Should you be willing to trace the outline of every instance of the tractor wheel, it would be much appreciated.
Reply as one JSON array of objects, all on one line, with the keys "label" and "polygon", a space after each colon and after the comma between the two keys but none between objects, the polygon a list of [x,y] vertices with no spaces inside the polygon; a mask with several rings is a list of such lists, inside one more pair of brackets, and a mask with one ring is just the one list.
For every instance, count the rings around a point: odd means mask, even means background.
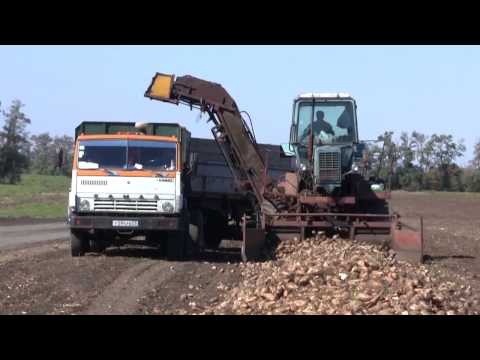
[{"label": "tractor wheel", "polygon": [[386,215],[390,214],[390,210],[389,203],[386,201],[378,201],[369,205],[369,212],[372,213],[377,214]]}]

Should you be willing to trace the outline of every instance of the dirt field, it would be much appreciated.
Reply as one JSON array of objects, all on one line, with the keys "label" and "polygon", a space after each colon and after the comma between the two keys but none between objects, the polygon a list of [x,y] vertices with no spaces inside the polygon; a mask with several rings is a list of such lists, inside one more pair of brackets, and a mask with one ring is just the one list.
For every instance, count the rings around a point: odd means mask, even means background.
[{"label": "dirt field", "polygon": [[427,263],[440,264],[446,268],[464,274],[475,276],[480,276],[480,194],[450,193],[416,193],[398,192],[393,195],[392,205],[394,210],[400,213],[406,222],[416,225],[416,218],[423,215],[424,221],[425,249]]},{"label": "dirt field", "polygon": [[[71,258],[67,239],[37,242],[22,242],[19,235],[17,244],[12,248],[11,241],[4,241],[10,245],[0,249],[0,314],[160,314],[197,312],[208,304],[217,302],[222,291],[240,282],[239,265],[239,250],[229,244],[218,252],[209,253],[197,261],[169,262],[159,257],[155,250],[134,246],[118,249],[112,248],[102,255],[90,255],[80,258]],[[393,208],[402,214],[406,221],[414,225],[413,218],[422,215],[424,220],[427,265],[444,267],[454,278],[458,273],[470,280],[473,289],[480,290],[480,264],[478,260],[480,253],[480,195],[438,193],[434,194],[398,192],[394,194]],[[0,226],[0,237],[12,236],[13,232]]]}]

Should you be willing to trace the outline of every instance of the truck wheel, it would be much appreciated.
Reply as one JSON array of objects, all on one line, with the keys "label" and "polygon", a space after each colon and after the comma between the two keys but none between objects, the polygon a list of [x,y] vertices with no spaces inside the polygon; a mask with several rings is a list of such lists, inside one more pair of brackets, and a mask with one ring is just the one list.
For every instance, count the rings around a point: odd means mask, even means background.
[{"label": "truck wheel", "polygon": [[193,210],[190,216],[189,231],[188,233],[189,237],[188,242],[190,246],[192,251],[192,255],[199,255],[203,251],[205,247],[204,240],[204,223],[203,214],[198,210]]},{"label": "truck wheel", "polygon": [[168,244],[167,243],[168,238],[165,238],[165,234],[163,232],[157,231],[149,231],[145,236],[146,243],[150,246],[153,246],[157,248],[160,256],[166,256],[166,248]]},{"label": "truck wheel", "polygon": [[227,221],[224,216],[216,212],[208,212],[205,219],[204,230],[204,237],[205,247],[209,249],[217,249],[219,246],[226,230]]},{"label": "truck wheel", "polygon": [[74,257],[83,256],[88,249],[88,240],[85,233],[80,231],[76,231],[71,229],[70,231],[71,249],[71,253],[72,257]]},{"label": "truck wheel", "polygon": [[100,253],[104,251],[106,249],[107,245],[107,240],[103,237],[107,235],[103,233],[97,233],[93,235],[92,235],[89,241],[90,250],[95,253]]},{"label": "truck wheel", "polygon": [[89,244],[90,242],[90,247],[91,251],[95,253],[99,253],[103,252],[106,248],[105,242],[101,239],[95,238],[91,238]]},{"label": "truck wheel", "polygon": [[168,260],[183,260],[185,256],[185,249],[186,237],[183,231],[174,231],[168,232],[167,239],[167,256]]}]

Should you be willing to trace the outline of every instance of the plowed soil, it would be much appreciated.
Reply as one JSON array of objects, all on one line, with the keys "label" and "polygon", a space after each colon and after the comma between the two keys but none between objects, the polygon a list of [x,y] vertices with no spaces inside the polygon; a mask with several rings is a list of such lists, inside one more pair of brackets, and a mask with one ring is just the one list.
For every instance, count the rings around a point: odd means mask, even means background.
[{"label": "plowed soil", "polygon": [[[161,257],[155,249],[132,245],[122,248],[111,248],[101,255],[90,254],[79,258],[71,258],[68,238],[45,241],[45,230],[41,242],[32,242],[30,233],[26,242],[18,235],[14,247],[7,237],[14,233],[5,231],[6,225],[0,223],[0,235],[8,246],[0,247],[0,314],[179,314],[198,313],[203,308],[218,301],[221,294],[241,281],[239,265],[240,258],[238,244],[223,241],[220,251],[206,253],[199,259],[177,262],[168,261]],[[480,290],[480,195],[451,193],[416,193],[396,192],[393,196],[392,207],[401,214],[406,222],[415,226],[418,217],[423,215],[424,223],[426,263],[442,267],[454,277],[459,274],[468,279],[473,289]],[[16,222],[9,219],[8,224],[12,226]],[[23,219],[20,224],[27,223]]]}]

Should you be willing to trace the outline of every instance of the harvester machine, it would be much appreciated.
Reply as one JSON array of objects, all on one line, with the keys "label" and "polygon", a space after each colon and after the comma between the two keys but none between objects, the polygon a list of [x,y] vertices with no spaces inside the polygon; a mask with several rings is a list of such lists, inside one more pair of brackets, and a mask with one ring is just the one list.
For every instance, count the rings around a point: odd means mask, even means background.
[{"label": "harvester machine", "polygon": [[232,173],[238,188],[251,200],[251,207],[242,218],[242,257],[244,261],[258,259],[268,239],[277,239],[296,235],[303,239],[315,231],[334,233],[353,239],[367,239],[378,238],[387,240],[399,259],[414,262],[423,262],[423,224],[420,218],[420,228],[416,230],[403,224],[396,213],[392,213],[389,207],[390,191],[389,184],[369,171],[366,156],[366,143],[359,141],[355,100],[347,94],[334,94],[312,93],[299,95],[294,101],[289,143],[281,146],[282,154],[295,157],[295,171],[288,172],[274,182],[268,173],[268,156],[264,157],[259,150],[255,137],[234,100],[221,85],[187,75],[178,77],[157,72],[145,94],[148,98],[176,104],[184,104],[208,114],[208,122],[212,122],[212,133]]}]

